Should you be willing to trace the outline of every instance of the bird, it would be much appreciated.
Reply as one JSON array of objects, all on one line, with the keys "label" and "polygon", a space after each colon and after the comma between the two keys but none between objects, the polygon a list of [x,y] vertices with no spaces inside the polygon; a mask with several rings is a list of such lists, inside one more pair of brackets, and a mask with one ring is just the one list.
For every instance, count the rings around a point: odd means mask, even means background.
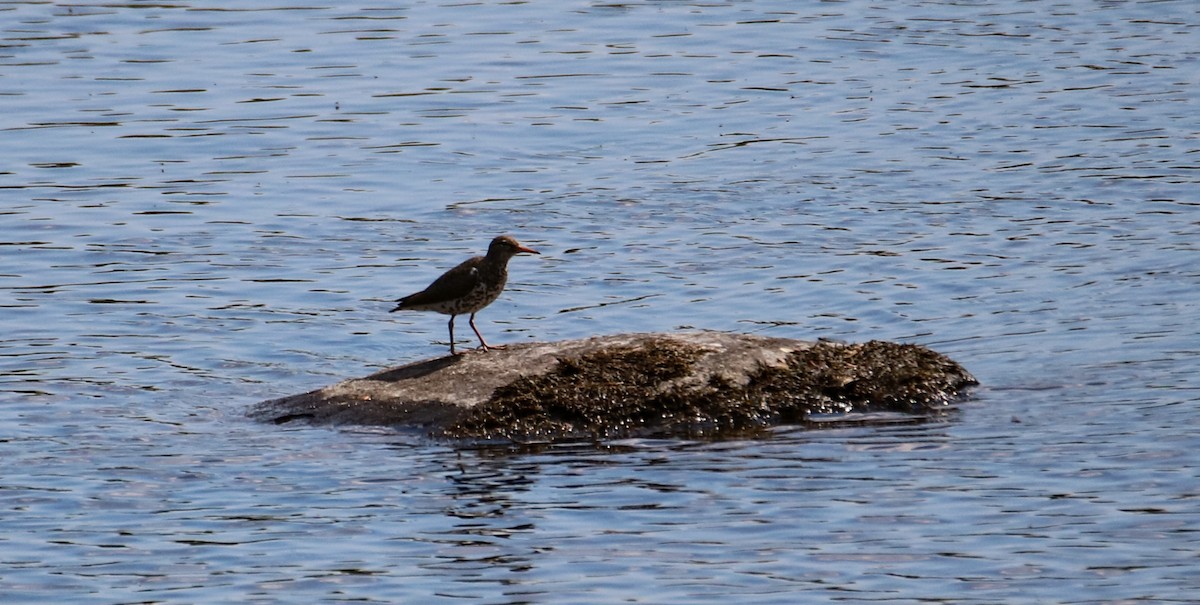
[{"label": "bird", "polygon": [[505,287],[507,279],[507,264],[512,257],[520,253],[541,254],[536,250],[522,245],[511,236],[503,235],[494,238],[490,243],[486,255],[472,257],[444,273],[423,290],[398,299],[398,305],[389,312],[405,310],[430,311],[449,315],[450,352],[452,356],[459,355],[455,348],[454,323],[456,315],[470,313],[469,324],[480,341],[482,350],[500,349],[505,347],[488,344],[475,325],[475,314],[497,299]]}]

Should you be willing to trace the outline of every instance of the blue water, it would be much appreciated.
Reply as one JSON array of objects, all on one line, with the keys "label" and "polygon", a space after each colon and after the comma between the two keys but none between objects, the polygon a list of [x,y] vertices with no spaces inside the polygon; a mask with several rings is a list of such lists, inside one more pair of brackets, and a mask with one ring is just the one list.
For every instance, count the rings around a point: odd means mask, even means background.
[{"label": "blue water", "polygon": [[[1200,594],[1199,388],[1194,375],[1200,340],[1200,10],[1194,2],[759,2],[336,4],[0,4],[0,459],[0,601],[97,603],[346,601],[447,603],[1184,602]],[[257,425],[242,416],[249,404],[446,352],[443,316],[387,313],[391,300],[417,289],[503,232],[544,252],[512,261],[510,289],[477,320],[491,343],[637,331],[713,328],[797,338],[889,339],[926,344],[962,362],[984,385],[946,421],[808,430],[783,426],[768,439],[709,443],[657,440],[554,445],[537,451],[462,447],[384,430]]]}]

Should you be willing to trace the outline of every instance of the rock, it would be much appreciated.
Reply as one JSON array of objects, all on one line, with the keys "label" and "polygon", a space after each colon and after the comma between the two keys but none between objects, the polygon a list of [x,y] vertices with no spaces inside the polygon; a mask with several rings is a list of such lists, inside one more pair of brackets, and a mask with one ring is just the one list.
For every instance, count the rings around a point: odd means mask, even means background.
[{"label": "rock", "polygon": [[815,414],[892,411],[920,416],[938,413],[976,381],[965,369],[942,355],[918,345],[874,341],[858,344],[815,342],[728,333],[704,332],[679,334],[624,334],[546,343],[515,344],[501,350],[481,351],[420,361],[298,395],[258,403],[248,413],[255,419],[280,423],[302,420],[317,424],[377,425],[420,428],[439,438],[539,440],[579,437],[607,438],[637,435],[704,435],[743,433],[782,423],[805,423]]}]

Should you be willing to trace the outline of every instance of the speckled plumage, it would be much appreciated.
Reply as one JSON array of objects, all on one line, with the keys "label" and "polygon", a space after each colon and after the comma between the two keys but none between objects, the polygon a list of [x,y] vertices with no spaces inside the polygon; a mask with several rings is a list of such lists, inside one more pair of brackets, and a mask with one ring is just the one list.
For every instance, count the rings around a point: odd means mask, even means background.
[{"label": "speckled plumage", "polygon": [[480,341],[482,349],[497,348],[488,345],[476,327],[474,321],[475,314],[498,298],[507,283],[507,265],[512,256],[521,253],[540,254],[535,250],[523,246],[510,236],[500,236],[493,239],[485,256],[472,257],[446,272],[422,291],[401,298],[392,312],[403,310],[432,311],[450,315],[449,326],[451,355],[457,354],[454,341],[454,317],[460,314],[470,313],[469,323]]}]

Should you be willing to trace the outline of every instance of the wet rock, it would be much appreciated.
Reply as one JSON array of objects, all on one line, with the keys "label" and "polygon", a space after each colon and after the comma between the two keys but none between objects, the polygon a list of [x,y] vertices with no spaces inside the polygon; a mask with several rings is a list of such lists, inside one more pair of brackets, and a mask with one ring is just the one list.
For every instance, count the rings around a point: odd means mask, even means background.
[{"label": "wet rock", "polygon": [[815,414],[893,411],[920,416],[938,413],[976,381],[965,369],[942,355],[921,346],[880,341],[852,344],[820,341],[815,342],[737,334],[706,332],[678,334],[625,334],[556,342],[516,344],[503,350],[477,351],[411,363],[299,395],[262,402],[250,410],[251,417],[265,421],[418,427],[439,438],[533,440],[581,437],[605,438],[638,435],[707,435],[753,431],[777,424],[805,423]]}]

